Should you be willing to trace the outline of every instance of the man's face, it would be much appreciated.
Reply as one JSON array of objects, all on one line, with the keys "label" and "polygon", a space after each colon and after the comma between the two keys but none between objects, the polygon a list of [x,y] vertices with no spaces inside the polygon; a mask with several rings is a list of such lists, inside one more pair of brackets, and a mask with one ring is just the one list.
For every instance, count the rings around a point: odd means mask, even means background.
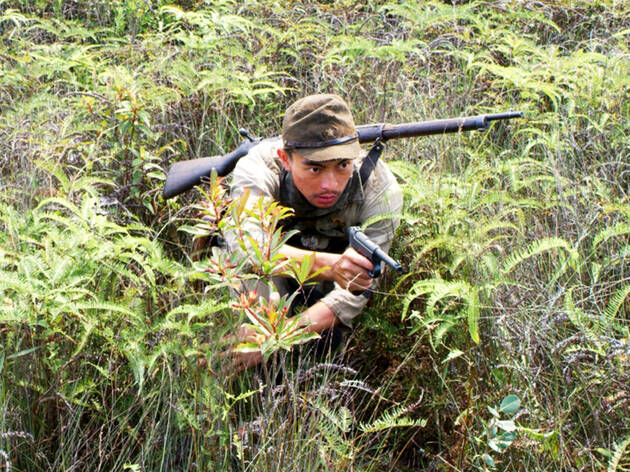
[{"label": "man's face", "polygon": [[311,205],[320,208],[327,208],[333,206],[338,200],[352,175],[353,169],[353,159],[340,159],[321,162],[312,161],[303,157],[297,152],[293,151],[290,156],[285,150],[281,149],[277,152],[285,169],[292,174],[295,186]]}]

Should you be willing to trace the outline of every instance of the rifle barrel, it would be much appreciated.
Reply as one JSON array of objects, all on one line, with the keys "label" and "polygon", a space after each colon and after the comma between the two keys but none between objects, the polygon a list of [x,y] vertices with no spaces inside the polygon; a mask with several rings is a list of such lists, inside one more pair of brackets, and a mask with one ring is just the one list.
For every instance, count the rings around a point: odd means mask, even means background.
[{"label": "rifle barrel", "polygon": [[385,123],[368,125],[357,126],[357,130],[359,134],[359,141],[362,143],[372,142],[378,139],[387,140],[391,139],[413,137],[451,133],[475,130],[486,130],[490,121],[510,119],[523,116],[522,112],[506,112],[504,113],[427,121],[426,122],[406,123],[394,125]]},{"label": "rifle barrel", "polygon": [[506,112],[486,115],[486,119],[489,121],[500,120],[516,118],[520,118],[523,117],[523,113],[519,111],[515,111],[513,112]]}]

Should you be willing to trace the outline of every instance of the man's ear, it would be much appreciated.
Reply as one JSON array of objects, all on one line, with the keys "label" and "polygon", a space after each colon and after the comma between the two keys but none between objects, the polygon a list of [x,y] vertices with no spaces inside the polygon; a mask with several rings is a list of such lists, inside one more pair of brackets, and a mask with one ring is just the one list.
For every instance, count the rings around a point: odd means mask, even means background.
[{"label": "man's ear", "polygon": [[285,150],[281,148],[282,149],[278,149],[277,154],[281,161],[284,168],[287,172],[291,172],[290,161],[291,157],[289,155]]}]

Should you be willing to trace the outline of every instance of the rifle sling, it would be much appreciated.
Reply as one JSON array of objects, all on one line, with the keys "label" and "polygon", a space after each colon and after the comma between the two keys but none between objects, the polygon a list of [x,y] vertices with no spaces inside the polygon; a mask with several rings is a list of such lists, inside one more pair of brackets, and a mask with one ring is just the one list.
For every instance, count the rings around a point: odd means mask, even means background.
[{"label": "rifle sling", "polygon": [[361,184],[363,187],[367,184],[367,180],[368,180],[376,165],[383,151],[385,146],[383,140],[377,139],[364,160],[359,171],[360,178]]}]

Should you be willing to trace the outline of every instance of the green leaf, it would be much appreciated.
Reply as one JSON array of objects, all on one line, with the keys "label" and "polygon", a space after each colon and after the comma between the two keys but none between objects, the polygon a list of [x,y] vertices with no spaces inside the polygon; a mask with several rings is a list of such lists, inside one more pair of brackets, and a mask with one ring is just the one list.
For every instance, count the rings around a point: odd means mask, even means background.
[{"label": "green leaf", "polygon": [[497,422],[497,426],[503,430],[507,432],[512,432],[516,430],[516,426],[513,420],[501,420]]},{"label": "green leaf", "polygon": [[515,414],[518,410],[521,402],[519,398],[515,394],[510,394],[503,399],[499,408],[499,411],[507,414],[511,415]]},{"label": "green leaf", "polygon": [[480,341],[478,324],[479,316],[479,299],[476,287],[470,287],[468,302],[467,318],[469,331],[471,338],[477,345]]},{"label": "green leaf", "polygon": [[9,359],[14,359],[22,357],[32,353],[40,349],[42,347],[40,346],[36,346],[21,351],[11,355],[6,358]]},{"label": "green leaf", "polygon": [[613,472],[626,470],[623,465],[628,463],[630,458],[630,435],[623,440],[622,440],[616,444],[614,449],[614,453],[610,455],[610,458],[607,470],[607,472]]},{"label": "green leaf", "polygon": [[525,260],[549,251],[556,249],[562,249],[568,253],[571,262],[579,259],[579,256],[577,252],[567,240],[555,237],[550,237],[548,238],[543,238],[532,243],[524,249],[522,248],[517,250],[505,261],[501,270],[504,276],[508,274],[515,269],[514,268]]},{"label": "green leaf", "polygon": [[458,349],[454,349],[449,352],[449,353],[447,357],[441,363],[445,363],[460,357],[465,354],[464,352]]},{"label": "green leaf", "polygon": [[624,287],[620,288],[613,296],[609,301],[604,312],[604,327],[608,327],[614,320],[618,313],[621,309],[626,299],[630,294],[630,284]]},{"label": "green leaf", "polygon": [[513,432],[506,432],[499,435],[492,437],[488,443],[489,447],[497,452],[501,453],[505,451],[512,443],[515,440],[516,436]]},{"label": "green leaf", "polygon": [[621,223],[614,226],[606,228],[598,233],[593,240],[592,245],[592,249],[595,250],[599,247],[598,246],[612,237],[623,236],[630,234],[630,223]]}]

